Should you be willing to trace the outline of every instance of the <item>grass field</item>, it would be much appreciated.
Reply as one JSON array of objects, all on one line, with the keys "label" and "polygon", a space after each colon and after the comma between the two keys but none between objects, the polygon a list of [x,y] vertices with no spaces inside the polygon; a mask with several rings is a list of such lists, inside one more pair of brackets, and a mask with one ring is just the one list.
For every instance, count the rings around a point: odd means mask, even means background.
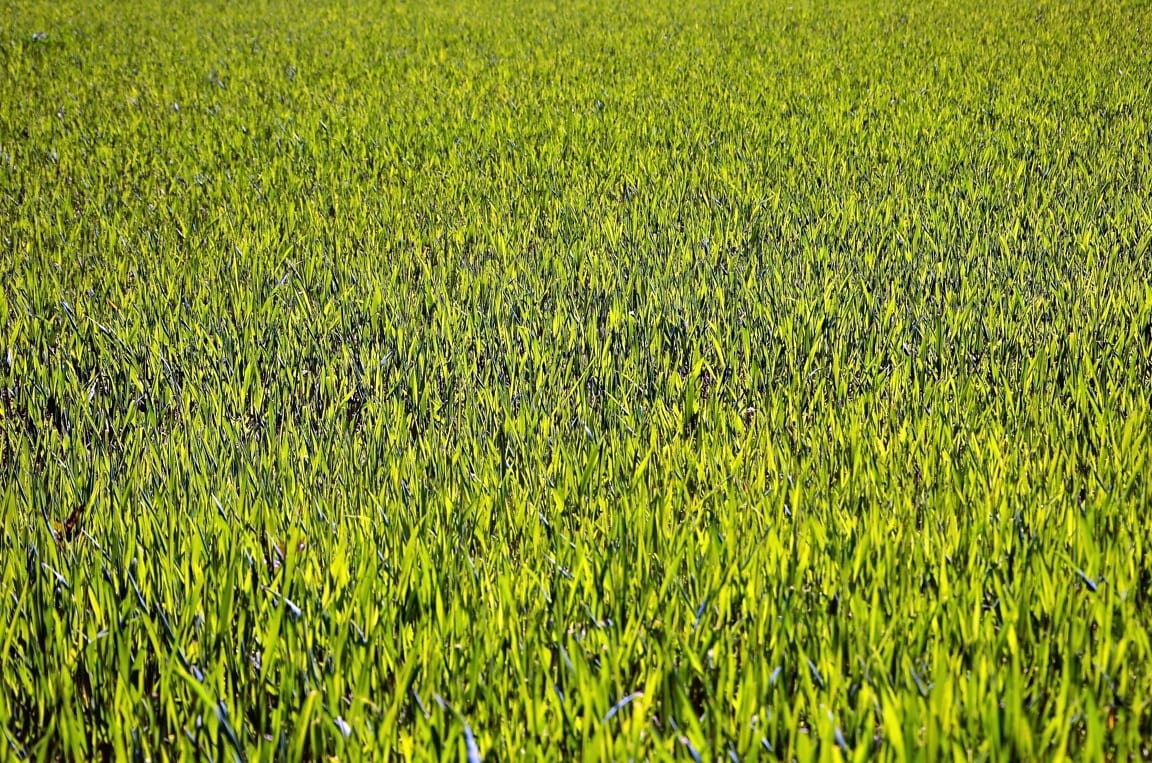
[{"label": "grass field", "polygon": [[1152,3],[1140,1],[780,0],[296,2],[5,0],[0,40],[0,759],[320,759],[1039,760],[1149,757],[1152,734]]}]

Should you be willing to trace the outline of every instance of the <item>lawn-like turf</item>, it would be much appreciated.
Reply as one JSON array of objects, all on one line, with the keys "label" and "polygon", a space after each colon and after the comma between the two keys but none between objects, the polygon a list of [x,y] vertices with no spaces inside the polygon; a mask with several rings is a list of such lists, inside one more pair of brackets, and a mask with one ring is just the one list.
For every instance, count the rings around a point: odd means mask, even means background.
[{"label": "lawn-like turf", "polygon": [[1146,1],[780,0],[293,2],[6,0],[0,10],[0,758],[427,759],[1055,759],[1147,756],[1152,730],[1152,4]]}]

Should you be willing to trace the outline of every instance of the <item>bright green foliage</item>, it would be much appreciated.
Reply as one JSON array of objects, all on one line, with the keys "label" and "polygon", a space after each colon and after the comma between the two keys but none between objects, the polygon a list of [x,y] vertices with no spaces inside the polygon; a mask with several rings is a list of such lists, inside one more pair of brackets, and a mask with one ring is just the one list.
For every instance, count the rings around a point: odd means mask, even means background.
[{"label": "bright green foliage", "polygon": [[298,2],[5,0],[0,30],[0,757],[306,758],[671,759],[1121,759],[1146,756],[1152,731],[1152,8],[1147,1],[773,0]]}]

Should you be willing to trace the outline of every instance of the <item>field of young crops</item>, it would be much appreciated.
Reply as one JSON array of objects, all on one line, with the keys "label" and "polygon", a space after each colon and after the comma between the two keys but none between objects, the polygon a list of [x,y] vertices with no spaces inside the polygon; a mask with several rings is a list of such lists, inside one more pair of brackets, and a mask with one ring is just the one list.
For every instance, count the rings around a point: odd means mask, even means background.
[{"label": "field of young crops", "polygon": [[1152,4],[1144,0],[770,0],[651,0],[84,1],[6,0],[0,19],[0,759],[514,759],[1126,759],[1150,756],[1152,733]]}]

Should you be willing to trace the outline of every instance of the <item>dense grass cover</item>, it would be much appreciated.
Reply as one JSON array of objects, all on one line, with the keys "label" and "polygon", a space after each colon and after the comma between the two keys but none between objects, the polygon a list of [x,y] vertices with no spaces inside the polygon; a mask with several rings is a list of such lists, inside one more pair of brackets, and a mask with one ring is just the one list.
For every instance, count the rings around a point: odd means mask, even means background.
[{"label": "dense grass cover", "polygon": [[409,3],[6,0],[0,35],[0,757],[429,758],[967,759],[1145,757],[1152,732],[1152,262],[1152,7],[1148,2],[659,0],[645,3],[431,0]]}]

